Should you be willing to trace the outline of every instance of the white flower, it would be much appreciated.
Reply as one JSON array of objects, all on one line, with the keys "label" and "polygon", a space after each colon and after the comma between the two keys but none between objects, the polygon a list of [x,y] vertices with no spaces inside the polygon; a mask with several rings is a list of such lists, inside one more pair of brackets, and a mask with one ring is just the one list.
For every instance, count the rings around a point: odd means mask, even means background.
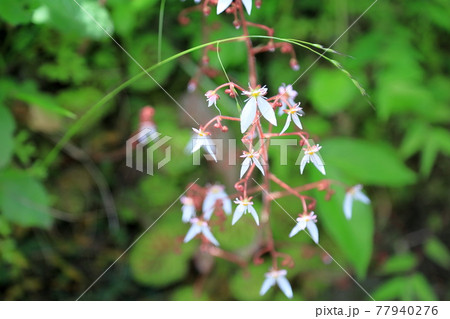
[{"label": "white flower", "polygon": [[198,129],[192,128],[193,130],[196,134],[192,139],[193,146],[191,152],[193,153],[198,150],[202,147],[213,157],[216,162],[217,162],[217,160],[211,146],[215,145],[214,144],[208,136],[211,134],[209,132],[205,132],[202,128]]},{"label": "white flower", "polygon": [[238,205],[234,213],[232,221],[232,225],[234,225],[242,216],[242,215],[247,213],[248,212],[252,215],[255,220],[256,223],[259,227],[259,218],[257,213],[253,206],[253,202],[250,202],[251,198],[240,199],[240,200],[236,198],[237,199],[233,202],[237,204],[239,204]]},{"label": "white flower", "polygon": [[280,133],[280,135],[284,133],[288,128],[290,124],[291,120],[293,121],[298,128],[303,129],[299,117],[305,115],[300,106],[299,108],[300,102],[293,107],[283,111],[288,115],[286,121],[285,125]]},{"label": "white flower", "polygon": [[343,208],[345,215],[347,219],[351,219],[352,215],[352,210],[353,200],[357,200],[365,204],[370,204],[370,199],[363,193],[362,192],[362,185],[359,185],[359,184],[354,186],[347,190],[344,201]]},{"label": "white flower", "polygon": [[277,124],[275,113],[271,104],[263,97],[267,93],[267,89],[265,87],[261,88],[257,87],[256,89],[250,89],[250,91],[243,91],[243,94],[249,97],[246,102],[241,114],[241,133],[244,133],[253,122],[255,119],[257,108],[261,112],[262,116],[268,120],[272,124],[276,126]]},{"label": "white flower", "polygon": [[190,221],[192,225],[186,235],[184,239],[185,244],[186,243],[188,242],[196,236],[201,233],[202,234],[213,244],[217,246],[219,246],[219,244],[211,232],[208,225],[206,221],[201,220],[197,218],[194,218],[190,220]]},{"label": "white flower", "polygon": [[[217,4],[217,14],[219,14],[226,10],[231,4],[233,0],[219,0]],[[252,4],[252,0],[242,0],[242,2],[246,10],[249,15],[251,14]]]},{"label": "white flower", "polygon": [[209,220],[211,217],[215,207],[216,201],[220,200],[222,203],[222,207],[224,211],[227,215],[230,215],[232,211],[232,205],[231,201],[228,196],[224,190],[224,186],[220,185],[212,185],[209,189],[204,200],[202,205],[203,215],[205,220]]},{"label": "white flower", "polygon": [[283,115],[283,110],[285,110],[288,106],[285,100],[287,100],[290,105],[294,105],[295,103],[294,99],[298,96],[298,92],[294,90],[291,84],[287,85],[287,87],[284,83],[283,85],[279,87],[278,91],[279,93],[285,99],[281,99],[282,106],[280,107],[278,111],[279,115]]},{"label": "white flower", "polygon": [[292,298],[293,294],[291,286],[289,282],[286,278],[287,271],[283,269],[279,270],[274,269],[264,275],[266,278],[262,285],[260,292],[261,296],[265,294],[270,288],[276,284],[288,298]]},{"label": "white flower", "polygon": [[252,164],[253,162],[256,166],[261,172],[264,176],[264,170],[260,162],[259,161],[260,154],[259,153],[255,151],[251,151],[249,152],[243,151],[244,154],[239,157],[244,158],[245,158],[242,164],[240,172],[240,176],[241,180],[242,178]]},{"label": "white flower", "polygon": [[317,169],[324,175],[326,174],[325,171],[324,164],[320,156],[317,154],[322,147],[317,144],[318,145],[309,146],[305,148],[301,149],[304,151],[304,156],[301,161],[300,168],[301,175],[303,172],[304,168],[307,163],[312,162]]},{"label": "white flower", "polygon": [[210,90],[206,92],[205,95],[207,97],[208,107],[215,105],[217,108],[217,100],[221,97],[214,91]]},{"label": "white flower", "polygon": [[291,237],[297,234],[298,232],[307,228],[312,238],[315,243],[318,243],[319,239],[319,236],[318,229],[315,223],[317,222],[317,217],[314,213],[313,211],[309,214],[306,213],[297,218],[297,224],[291,231],[289,235],[289,237]]},{"label": "white flower", "polygon": [[194,216],[195,218],[195,209],[194,200],[191,198],[186,196],[182,196],[180,200],[182,203],[183,204],[182,209],[182,221],[185,223],[189,222]]}]

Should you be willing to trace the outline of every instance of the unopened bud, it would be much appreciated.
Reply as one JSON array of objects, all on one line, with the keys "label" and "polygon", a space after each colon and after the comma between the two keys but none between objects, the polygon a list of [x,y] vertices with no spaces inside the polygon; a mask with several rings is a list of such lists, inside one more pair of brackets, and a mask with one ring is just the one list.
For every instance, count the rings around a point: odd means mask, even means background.
[{"label": "unopened bud", "polygon": [[210,60],[209,61],[209,57],[206,55],[202,57],[202,64],[204,65],[208,65]]},{"label": "unopened bud", "polygon": [[215,128],[219,128],[221,126],[220,123],[215,123],[214,126]]},{"label": "unopened bud", "polygon": [[190,23],[190,19],[188,17],[184,16],[180,16],[178,19],[179,23],[182,25],[186,25]]},{"label": "unopened bud", "polygon": [[300,67],[296,59],[295,58],[291,58],[290,62],[290,66],[294,71],[298,71],[300,68]]},{"label": "unopened bud", "polygon": [[237,30],[238,29],[242,26],[241,25],[240,21],[236,20],[235,21],[234,19],[233,24]]},{"label": "unopened bud", "polygon": [[208,6],[204,6],[203,9],[203,13],[206,17],[207,16],[211,13],[211,8]]},{"label": "unopened bud", "polygon": [[256,0],[255,3],[256,8],[259,9],[260,9],[260,8],[262,4],[262,0]]},{"label": "unopened bud", "polygon": [[195,91],[197,87],[198,84],[196,80],[192,79],[191,79],[188,84],[187,89],[188,92],[191,93]]},{"label": "unopened bud", "polygon": [[227,132],[228,131],[228,127],[226,126],[222,126],[222,132]]}]

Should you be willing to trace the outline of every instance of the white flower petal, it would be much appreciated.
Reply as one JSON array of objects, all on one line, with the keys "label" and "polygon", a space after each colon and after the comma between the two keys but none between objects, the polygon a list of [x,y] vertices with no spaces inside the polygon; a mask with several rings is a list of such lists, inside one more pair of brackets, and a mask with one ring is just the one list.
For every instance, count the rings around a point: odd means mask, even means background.
[{"label": "white flower petal", "polygon": [[299,117],[297,113],[293,113],[292,116],[293,121],[296,125],[298,128],[303,129]]},{"label": "white flower petal", "polygon": [[240,173],[240,177],[242,180],[242,178],[249,168],[251,163],[251,158],[247,157],[246,157],[243,162],[241,168]]},{"label": "white flower petal", "polygon": [[219,0],[217,4],[217,14],[219,14],[226,10],[230,5],[233,0]]},{"label": "white flower petal", "polygon": [[204,217],[204,219],[209,220],[214,210],[216,201],[216,197],[214,194],[210,193],[208,193],[203,202],[202,209]]},{"label": "white flower petal", "polygon": [[193,153],[198,150],[203,146],[204,140],[206,138],[195,135],[192,139],[192,148],[191,153]]},{"label": "white flower petal", "polygon": [[293,296],[293,292],[291,286],[289,282],[286,278],[285,276],[278,276],[276,280],[279,287],[282,291],[288,298],[292,298]]},{"label": "white flower petal", "polygon": [[207,137],[206,137],[203,142],[204,149],[212,156],[215,161],[216,163],[217,161],[217,159],[211,147],[213,145],[215,146],[211,140]]},{"label": "white flower petal", "polygon": [[288,128],[290,124],[291,120],[291,115],[289,114],[288,113],[285,125],[280,133],[280,135],[284,133]]},{"label": "white flower petal", "polygon": [[246,207],[244,205],[240,204],[236,209],[234,213],[232,221],[232,225],[234,225],[242,216],[246,210]]},{"label": "white flower petal", "polygon": [[305,154],[301,161],[300,168],[300,172],[302,175],[306,164],[309,163],[310,159],[310,155],[309,154]]},{"label": "white flower petal", "polygon": [[258,215],[256,211],[252,205],[248,205],[248,211],[253,217],[257,225],[259,226],[259,219]]},{"label": "white flower petal", "polygon": [[230,215],[232,212],[232,204],[231,200],[227,197],[226,198],[222,198],[223,208],[225,214]]},{"label": "white flower petal", "polygon": [[302,228],[300,224],[296,224],[298,225],[294,226],[289,235],[289,237],[293,237],[295,235],[300,231],[303,229],[304,229],[304,227]]},{"label": "white flower petal", "polygon": [[267,277],[263,283],[262,286],[260,290],[260,294],[261,296],[265,294],[275,283],[276,281],[274,277]]},{"label": "white flower petal", "polygon": [[242,0],[242,2],[249,16],[251,14],[252,6],[252,0]]},{"label": "white flower petal", "polygon": [[351,219],[352,215],[352,209],[353,199],[353,195],[350,193],[346,193],[344,200],[343,207],[344,212],[345,216],[347,219]]},{"label": "white flower petal", "polygon": [[202,227],[194,223],[190,228],[185,237],[184,240],[185,243],[189,242],[192,239],[202,231]]},{"label": "white flower petal", "polygon": [[371,201],[370,200],[365,194],[360,191],[357,191],[354,195],[354,199],[359,201],[365,204],[370,204]]},{"label": "white flower petal", "polygon": [[190,205],[185,205],[183,206],[182,207],[182,221],[185,223],[189,222],[191,218],[193,218],[195,215],[195,210],[194,206]]},{"label": "white flower petal", "polygon": [[319,234],[318,229],[315,222],[310,220],[306,224],[306,226],[313,240],[317,245],[319,241]]},{"label": "white flower petal", "polygon": [[263,167],[257,158],[254,157],[253,159],[253,163],[255,163],[256,167],[261,171],[262,175],[265,175],[264,169]]},{"label": "white flower petal", "polygon": [[324,175],[326,175],[324,165],[321,159],[317,153],[315,153],[311,155],[311,160],[315,167]]},{"label": "white flower petal", "polygon": [[258,107],[263,117],[267,119],[269,122],[275,126],[277,126],[277,122],[276,118],[275,113],[271,105],[266,99],[261,96],[257,96],[257,101]]},{"label": "white flower petal", "polygon": [[206,225],[205,225],[201,227],[201,231],[206,238],[212,243],[217,246],[219,246],[219,243],[213,235],[210,230],[208,226]]},{"label": "white flower petal", "polygon": [[241,118],[241,133],[244,133],[253,122],[255,118],[256,114],[257,107],[256,104],[256,99],[252,97],[247,102],[242,110],[240,120]]}]

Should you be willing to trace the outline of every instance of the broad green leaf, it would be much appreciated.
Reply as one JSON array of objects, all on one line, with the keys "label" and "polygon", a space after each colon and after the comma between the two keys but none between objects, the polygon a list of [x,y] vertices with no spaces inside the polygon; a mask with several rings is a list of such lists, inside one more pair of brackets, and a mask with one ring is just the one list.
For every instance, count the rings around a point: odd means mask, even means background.
[{"label": "broad green leaf", "polygon": [[6,165],[10,160],[13,154],[14,145],[14,141],[13,134],[15,127],[15,122],[13,117],[9,110],[5,106],[0,105],[0,142],[1,140],[0,149],[0,168]]},{"label": "broad green leaf", "polygon": [[171,299],[173,301],[206,301],[208,300],[208,296],[203,289],[197,289],[196,290],[194,286],[183,286],[179,288],[172,294]]},{"label": "broad green leaf", "polygon": [[432,260],[439,265],[446,269],[448,269],[450,265],[450,253],[446,246],[437,238],[435,237],[431,237],[433,238],[430,238],[426,241],[424,249],[426,256]]},{"label": "broad green leaf", "polygon": [[188,225],[183,225],[176,214],[171,216],[163,216],[132,248],[129,261],[133,277],[139,284],[157,287],[163,287],[182,279],[186,274],[189,268],[189,260],[196,246],[195,239],[185,245],[179,239],[183,238],[188,229]]},{"label": "broad green leaf", "polygon": [[[39,0],[42,5],[35,12],[32,21],[37,24],[47,24],[59,30],[60,32],[77,35],[81,37],[87,37],[95,39],[107,38],[109,36],[105,33],[113,34],[113,25],[108,12],[98,1],[92,0],[78,0],[79,6],[75,1],[59,0]],[[101,26],[100,28],[97,23]]]},{"label": "broad green leaf", "polygon": [[0,172],[0,207],[4,217],[8,220],[24,227],[34,227],[48,228],[52,225],[53,218],[49,213],[49,202],[46,190],[43,185],[25,172],[14,169]]},{"label": "broad green leaf", "polygon": [[319,69],[313,73],[310,82],[309,96],[315,109],[325,115],[332,115],[344,109],[349,106],[351,101],[357,94],[357,92],[345,76],[336,70],[324,69]]},{"label": "broad green leaf", "polygon": [[418,262],[416,256],[410,253],[407,254],[397,255],[396,255],[387,260],[383,266],[381,270],[383,274],[390,274],[400,272],[406,272],[411,270],[416,266]]},{"label": "broad green leaf", "polygon": [[415,173],[405,166],[398,158],[397,154],[388,144],[382,143],[375,143],[367,141],[349,138],[336,138],[322,142],[323,148],[321,152],[325,162],[326,168],[331,167],[335,167],[344,173],[346,177],[351,179],[358,183],[385,186],[401,186],[410,184],[415,181]]},{"label": "broad green leaf", "polygon": [[[337,189],[331,200],[327,201],[322,199],[317,202],[318,227],[323,229],[320,233],[321,236],[330,236],[344,254],[355,270],[358,278],[365,278],[372,254],[373,245],[374,222],[372,209],[370,205],[366,205],[356,201],[353,204],[353,212],[351,220],[347,220],[344,215],[343,208],[343,204],[345,192],[341,189]],[[336,176],[335,169],[328,168],[327,176],[332,179]],[[321,196],[316,191],[316,197]],[[333,255],[332,250],[329,254]]]},{"label": "broad green leaf", "polygon": [[0,3],[0,18],[10,24],[15,25],[26,24],[30,22],[33,14],[33,10],[35,9],[36,5],[36,0],[16,0],[12,1],[2,0]]},{"label": "broad green leaf", "polygon": [[225,222],[226,226],[224,231],[218,231],[214,234],[221,245],[222,249],[233,251],[250,245],[254,242],[257,231],[257,227],[254,220],[250,214],[245,214],[235,225],[231,226],[231,216],[229,216]]},{"label": "broad green leaf", "polygon": [[272,287],[264,296],[260,296],[259,292],[265,278],[264,274],[268,272],[270,267],[268,263],[265,263],[260,265],[255,265],[251,264],[245,269],[239,270],[238,272],[234,273],[229,282],[231,292],[234,297],[239,300],[268,300],[273,294],[275,289],[280,289],[276,286]]}]

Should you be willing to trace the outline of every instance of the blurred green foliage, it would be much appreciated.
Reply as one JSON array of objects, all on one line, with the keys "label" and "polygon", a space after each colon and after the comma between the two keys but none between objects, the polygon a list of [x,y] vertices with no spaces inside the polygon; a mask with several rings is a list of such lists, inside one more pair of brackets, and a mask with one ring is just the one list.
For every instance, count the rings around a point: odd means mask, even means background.
[{"label": "blurred green foliage", "polygon": [[[197,251],[198,243],[180,244],[188,226],[181,224],[178,204],[169,207],[189,183],[200,177],[199,183],[222,181],[232,193],[231,169],[203,161],[202,167],[192,167],[192,158],[184,153],[192,123],[151,78],[144,75],[129,85],[119,86],[143,71],[106,33],[110,34],[145,69],[157,63],[159,47],[164,59],[203,43],[200,12],[192,12],[188,26],[178,25],[177,14],[194,3],[174,1],[166,6],[161,40],[158,35],[160,0],[77,0],[102,28],[72,0],[0,0],[0,161],[0,298],[6,300],[29,299],[76,299],[137,238],[141,238],[83,298],[95,300],[120,299],[224,300],[284,300],[284,296],[274,288],[261,298],[258,293],[269,264],[250,265],[247,270]],[[353,219],[347,222],[342,211],[343,191],[338,189],[330,202],[319,191],[313,194],[317,199],[321,245],[378,300],[425,300],[448,299],[450,255],[447,233],[449,218],[450,91],[448,45],[450,3],[446,0],[416,1],[378,2],[332,47],[344,55],[328,53],[335,65],[309,51],[295,46],[301,69],[298,73],[289,68],[289,58],[278,52],[258,55],[258,74],[274,95],[279,84],[294,82],[305,111],[303,126],[322,146],[328,177],[350,184],[363,183],[373,202],[372,208],[355,202]],[[297,264],[287,273],[297,299],[368,299],[346,274],[306,236],[286,237],[294,223],[279,207],[273,204],[271,222],[279,251],[291,254]],[[261,10],[254,10],[250,20],[274,27],[276,36],[330,45],[373,2],[369,1],[343,0],[332,1],[286,0],[281,6],[278,1],[264,1]],[[247,81],[245,48],[243,42],[221,43],[219,53],[210,52],[210,64],[219,74],[213,79],[201,78],[198,94],[186,95],[186,85],[195,72],[201,49],[155,69],[149,74],[195,115],[215,116],[206,109],[203,92],[225,81],[218,55],[228,76],[244,85]],[[176,158],[151,177],[125,167],[124,144],[137,128],[139,108],[150,103],[156,108],[155,120],[160,133],[171,136],[172,158]],[[248,258],[245,253],[256,233],[255,225],[244,221],[231,228],[213,230],[223,247]],[[309,171],[301,177],[295,164],[299,149],[289,148],[287,165],[280,165],[279,151],[271,151],[273,173],[294,186],[320,179],[319,172]],[[227,15],[205,17],[210,26],[210,41],[241,35]],[[74,138],[44,166],[43,163],[60,138],[72,128]],[[237,115],[236,102],[224,96],[218,103],[224,114]],[[279,202],[293,217],[299,209],[296,200],[283,199]],[[370,97],[363,97],[345,72],[364,87]],[[230,133],[238,137],[238,129],[230,124]],[[87,111],[92,110],[82,122],[77,122]],[[161,220],[148,228],[168,208]],[[265,35],[260,30],[252,30],[254,35]],[[121,228],[112,226],[117,217]],[[254,43],[264,43],[266,39],[254,39]],[[298,77],[314,63],[304,76]],[[344,74],[336,65],[345,67]]]}]

